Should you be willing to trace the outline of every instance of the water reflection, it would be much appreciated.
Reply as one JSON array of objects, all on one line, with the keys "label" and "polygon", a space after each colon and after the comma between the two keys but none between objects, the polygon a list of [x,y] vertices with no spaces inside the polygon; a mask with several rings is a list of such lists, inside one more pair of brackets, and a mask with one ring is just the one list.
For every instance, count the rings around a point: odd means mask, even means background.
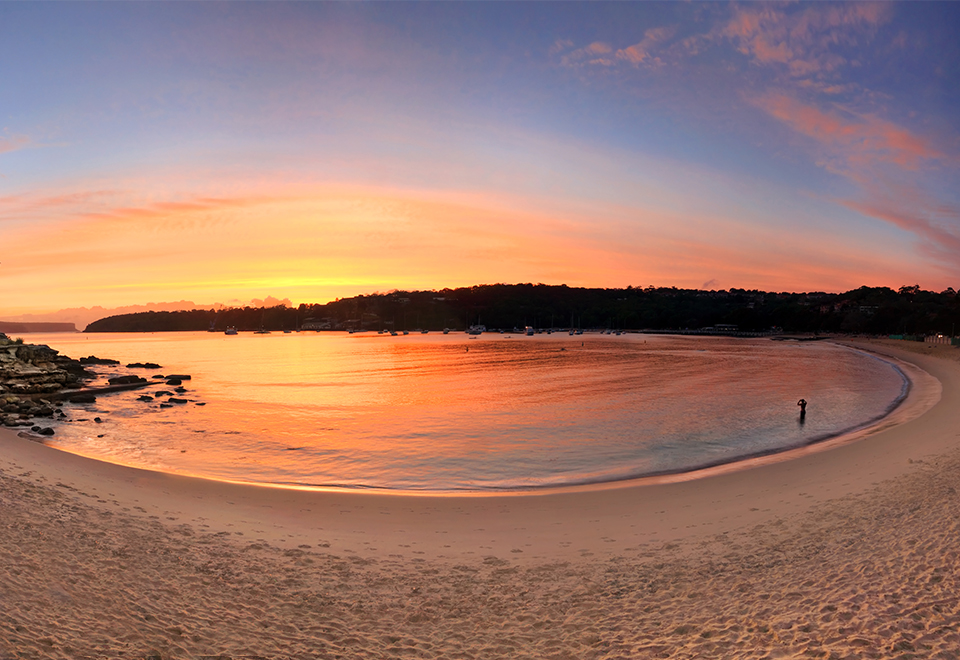
[{"label": "water reflection", "polygon": [[[757,340],[652,336],[513,336],[326,334],[219,335],[204,332],[139,335],[48,335],[43,341],[74,357],[93,354],[129,362],[150,360],[160,363],[166,373],[190,373],[194,379],[184,382],[188,404],[165,408],[136,400],[140,392],[106,397],[71,412],[72,419],[102,417],[102,425],[77,422],[63,425],[55,440],[69,450],[130,464],[190,474],[266,482],[401,488],[508,488],[615,478],[694,466],[816,439],[880,415],[903,392],[904,380],[888,363],[825,343],[796,345]],[[799,394],[817,396],[817,416],[796,421],[792,410]],[[98,366],[105,379],[125,371]]]}]

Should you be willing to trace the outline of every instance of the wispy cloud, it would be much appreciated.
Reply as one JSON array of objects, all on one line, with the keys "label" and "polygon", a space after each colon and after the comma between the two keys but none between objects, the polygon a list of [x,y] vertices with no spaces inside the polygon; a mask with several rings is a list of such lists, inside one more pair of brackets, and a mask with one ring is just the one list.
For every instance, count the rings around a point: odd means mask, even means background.
[{"label": "wispy cloud", "polygon": [[941,213],[939,218],[921,205],[906,208],[897,200],[873,198],[868,201],[859,201],[845,200],[840,203],[864,215],[880,219],[921,238],[919,249],[931,258],[944,264],[952,277],[960,277],[960,212],[956,209],[940,208]]},{"label": "wispy cloud", "polygon": [[552,52],[559,53],[566,51],[561,57],[562,66],[575,67],[587,65],[613,66],[616,60],[612,55],[613,49],[608,43],[597,41],[580,48],[568,50],[573,46],[573,42],[566,40],[555,42]]},{"label": "wispy cloud", "polygon": [[833,106],[831,111],[822,110],[812,105],[803,103],[782,93],[771,93],[753,99],[754,104],[795,131],[813,139],[829,151],[833,160],[841,162],[846,168],[867,166],[879,163],[891,163],[908,170],[915,171],[928,162],[943,159],[947,157],[927,139],[891,122],[873,116],[857,114],[838,106]]},{"label": "wispy cloud", "polygon": [[72,212],[79,208],[88,209],[92,206],[108,202],[117,192],[108,190],[91,190],[50,195],[25,193],[0,197],[0,223],[15,221],[27,221],[42,218],[48,219],[62,212]]},{"label": "wispy cloud", "polygon": [[172,202],[168,201],[151,203],[140,206],[122,207],[97,212],[83,213],[81,219],[90,220],[123,223],[147,220],[160,220],[183,221],[189,218],[194,221],[200,216],[209,214],[216,211],[249,207],[271,202],[274,198],[250,196],[246,197],[221,198],[215,197],[196,197],[186,201]]},{"label": "wispy cloud", "polygon": [[27,136],[21,135],[14,135],[12,136],[0,136],[0,154],[15,151],[24,148],[30,144],[31,140]]},{"label": "wispy cloud", "polygon": [[619,60],[626,61],[635,66],[646,65],[658,65],[662,63],[660,58],[652,54],[656,48],[673,37],[676,32],[676,27],[665,26],[649,29],[644,33],[644,38],[637,43],[617,51],[616,56]]}]

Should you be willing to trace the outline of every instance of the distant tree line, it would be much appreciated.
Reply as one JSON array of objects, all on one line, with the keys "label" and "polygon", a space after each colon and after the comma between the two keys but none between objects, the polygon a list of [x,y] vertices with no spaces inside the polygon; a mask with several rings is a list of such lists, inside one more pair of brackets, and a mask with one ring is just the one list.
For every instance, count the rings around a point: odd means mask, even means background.
[{"label": "distant tree line", "polygon": [[778,328],[786,332],[924,335],[938,333],[953,335],[960,326],[960,296],[951,288],[938,293],[925,291],[915,284],[895,290],[885,287],[863,287],[843,293],[779,293],[739,289],[712,291],[660,287],[613,289],[583,288],[537,284],[498,284],[434,291],[397,291],[340,299],[324,304],[302,304],[298,307],[236,308],[126,314],[101,319],[87,326],[86,332],[222,331],[231,326],[239,331],[312,329],[317,330],[461,330],[477,323],[496,330],[525,327],[642,330],[691,330],[723,324],[736,326],[743,331],[758,332]]}]

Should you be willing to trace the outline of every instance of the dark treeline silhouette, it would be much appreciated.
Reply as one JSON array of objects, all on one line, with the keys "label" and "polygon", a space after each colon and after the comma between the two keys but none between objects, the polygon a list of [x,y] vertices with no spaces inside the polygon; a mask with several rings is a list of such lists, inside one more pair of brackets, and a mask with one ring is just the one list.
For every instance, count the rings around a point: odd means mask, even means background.
[{"label": "dark treeline silhouette", "polygon": [[325,304],[302,304],[298,307],[234,308],[127,314],[100,319],[87,327],[86,332],[222,331],[231,326],[239,331],[268,330],[439,330],[445,328],[460,330],[478,323],[490,328],[602,328],[632,330],[692,330],[723,324],[748,332],[765,332],[777,327],[785,332],[925,335],[939,333],[953,335],[960,326],[960,296],[951,288],[939,293],[921,290],[919,286],[905,286],[897,290],[884,287],[864,287],[843,293],[777,293],[738,289],[711,291],[671,288],[590,289],[538,284],[500,284],[434,291],[397,291],[341,299]]}]

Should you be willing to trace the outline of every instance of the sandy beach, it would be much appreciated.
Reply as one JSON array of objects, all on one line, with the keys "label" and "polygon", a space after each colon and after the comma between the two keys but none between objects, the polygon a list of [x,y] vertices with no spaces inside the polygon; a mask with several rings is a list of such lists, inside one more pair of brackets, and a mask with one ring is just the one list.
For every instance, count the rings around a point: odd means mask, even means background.
[{"label": "sandy beach", "polygon": [[855,437],[689,477],[673,477],[562,491],[490,496],[389,495],[365,492],[316,492],[214,482],[112,465],[61,452],[0,428],[0,658],[199,658],[204,656],[286,658],[959,658],[960,647],[960,348],[893,341],[849,342],[904,362],[914,384],[907,402],[886,422]]}]

